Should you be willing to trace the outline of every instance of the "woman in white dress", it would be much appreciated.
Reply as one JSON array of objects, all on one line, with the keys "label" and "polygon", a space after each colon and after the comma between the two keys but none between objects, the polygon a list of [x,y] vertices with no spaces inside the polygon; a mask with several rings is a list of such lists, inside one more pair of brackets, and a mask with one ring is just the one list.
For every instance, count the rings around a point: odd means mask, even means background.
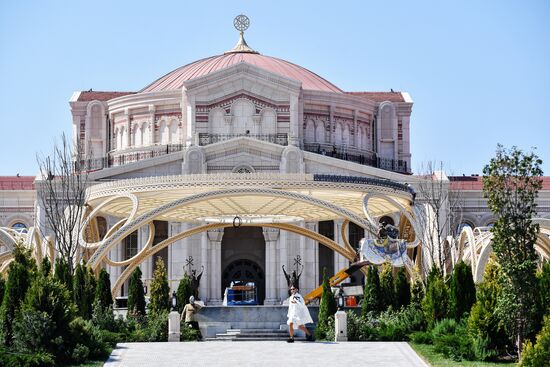
[{"label": "woman in white dress", "polygon": [[287,342],[291,343],[294,342],[294,328],[298,328],[302,330],[306,333],[306,340],[313,341],[313,337],[311,333],[305,326],[304,324],[313,323],[313,321],[301,295],[298,293],[298,289],[292,285],[290,289],[291,295],[289,298],[289,307],[287,316],[288,318],[287,323],[289,326],[289,337]]}]

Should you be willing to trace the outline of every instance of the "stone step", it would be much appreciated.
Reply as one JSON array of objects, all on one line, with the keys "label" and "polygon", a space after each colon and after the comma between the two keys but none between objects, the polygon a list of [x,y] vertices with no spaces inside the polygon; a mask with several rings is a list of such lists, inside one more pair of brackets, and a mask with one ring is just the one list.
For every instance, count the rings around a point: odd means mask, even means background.
[{"label": "stone step", "polygon": [[226,333],[229,334],[288,334],[288,332],[284,330],[276,329],[227,329]]}]

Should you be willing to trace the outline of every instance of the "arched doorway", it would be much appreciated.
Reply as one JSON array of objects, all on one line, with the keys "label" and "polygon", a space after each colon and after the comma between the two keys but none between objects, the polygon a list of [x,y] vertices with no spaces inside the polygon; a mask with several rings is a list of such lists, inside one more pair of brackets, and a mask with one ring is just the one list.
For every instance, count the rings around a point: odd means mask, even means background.
[{"label": "arched doorway", "polygon": [[261,227],[229,227],[225,228],[221,246],[222,270],[222,292],[229,286],[232,281],[254,282],[258,289],[258,302],[262,304],[265,297],[265,241]]},{"label": "arched doorway", "polygon": [[244,284],[252,282],[257,286],[257,300],[259,304],[262,304],[265,297],[265,278],[264,273],[260,266],[253,261],[246,259],[240,259],[229,264],[224,270],[222,277],[222,284],[223,290],[231,284],[231,282],[238,282]]}]

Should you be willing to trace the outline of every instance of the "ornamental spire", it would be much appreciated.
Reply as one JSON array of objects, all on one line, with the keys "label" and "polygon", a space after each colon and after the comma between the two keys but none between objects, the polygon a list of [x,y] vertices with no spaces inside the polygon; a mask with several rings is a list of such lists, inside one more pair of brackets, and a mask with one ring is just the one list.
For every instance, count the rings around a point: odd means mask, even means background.
[{"label": "ornamental spire", "polygon": [[240,32],[240,36],[239,40],[233,49],[225,52],[225,54],[236,53],[252,53],[257,54],[260,53],[250,48],[247,44],[244,38],[244,31],[248,29],[250,22],[249,18],[245,14],[240,14],[234,18],[234,22],[233,23],[235,28]]}]

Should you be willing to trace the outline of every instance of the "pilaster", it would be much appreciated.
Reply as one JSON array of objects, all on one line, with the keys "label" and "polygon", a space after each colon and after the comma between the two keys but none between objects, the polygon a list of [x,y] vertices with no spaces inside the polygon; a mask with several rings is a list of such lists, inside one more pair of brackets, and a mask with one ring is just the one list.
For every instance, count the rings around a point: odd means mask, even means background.
[{"label": "pilaster", "polygon": [[281,230],[273,228],[263,228],[263,233],[265,241],[266,267],[265,275],[266,285],[266,298],[264,301],[264,305],[270,305],[279,304],[280,300],[277,296],[277,286],[278,264],[276,252],[277,241]]},{"label": "pilaster", "polygon": [[209,305],[222,305],[221,274],[222,271],[221,266],[221,244],[224,231],[223,229],[207,230],[207,235],[210,247],[210,275],[205,279],[208,279],[210,291]]}]

